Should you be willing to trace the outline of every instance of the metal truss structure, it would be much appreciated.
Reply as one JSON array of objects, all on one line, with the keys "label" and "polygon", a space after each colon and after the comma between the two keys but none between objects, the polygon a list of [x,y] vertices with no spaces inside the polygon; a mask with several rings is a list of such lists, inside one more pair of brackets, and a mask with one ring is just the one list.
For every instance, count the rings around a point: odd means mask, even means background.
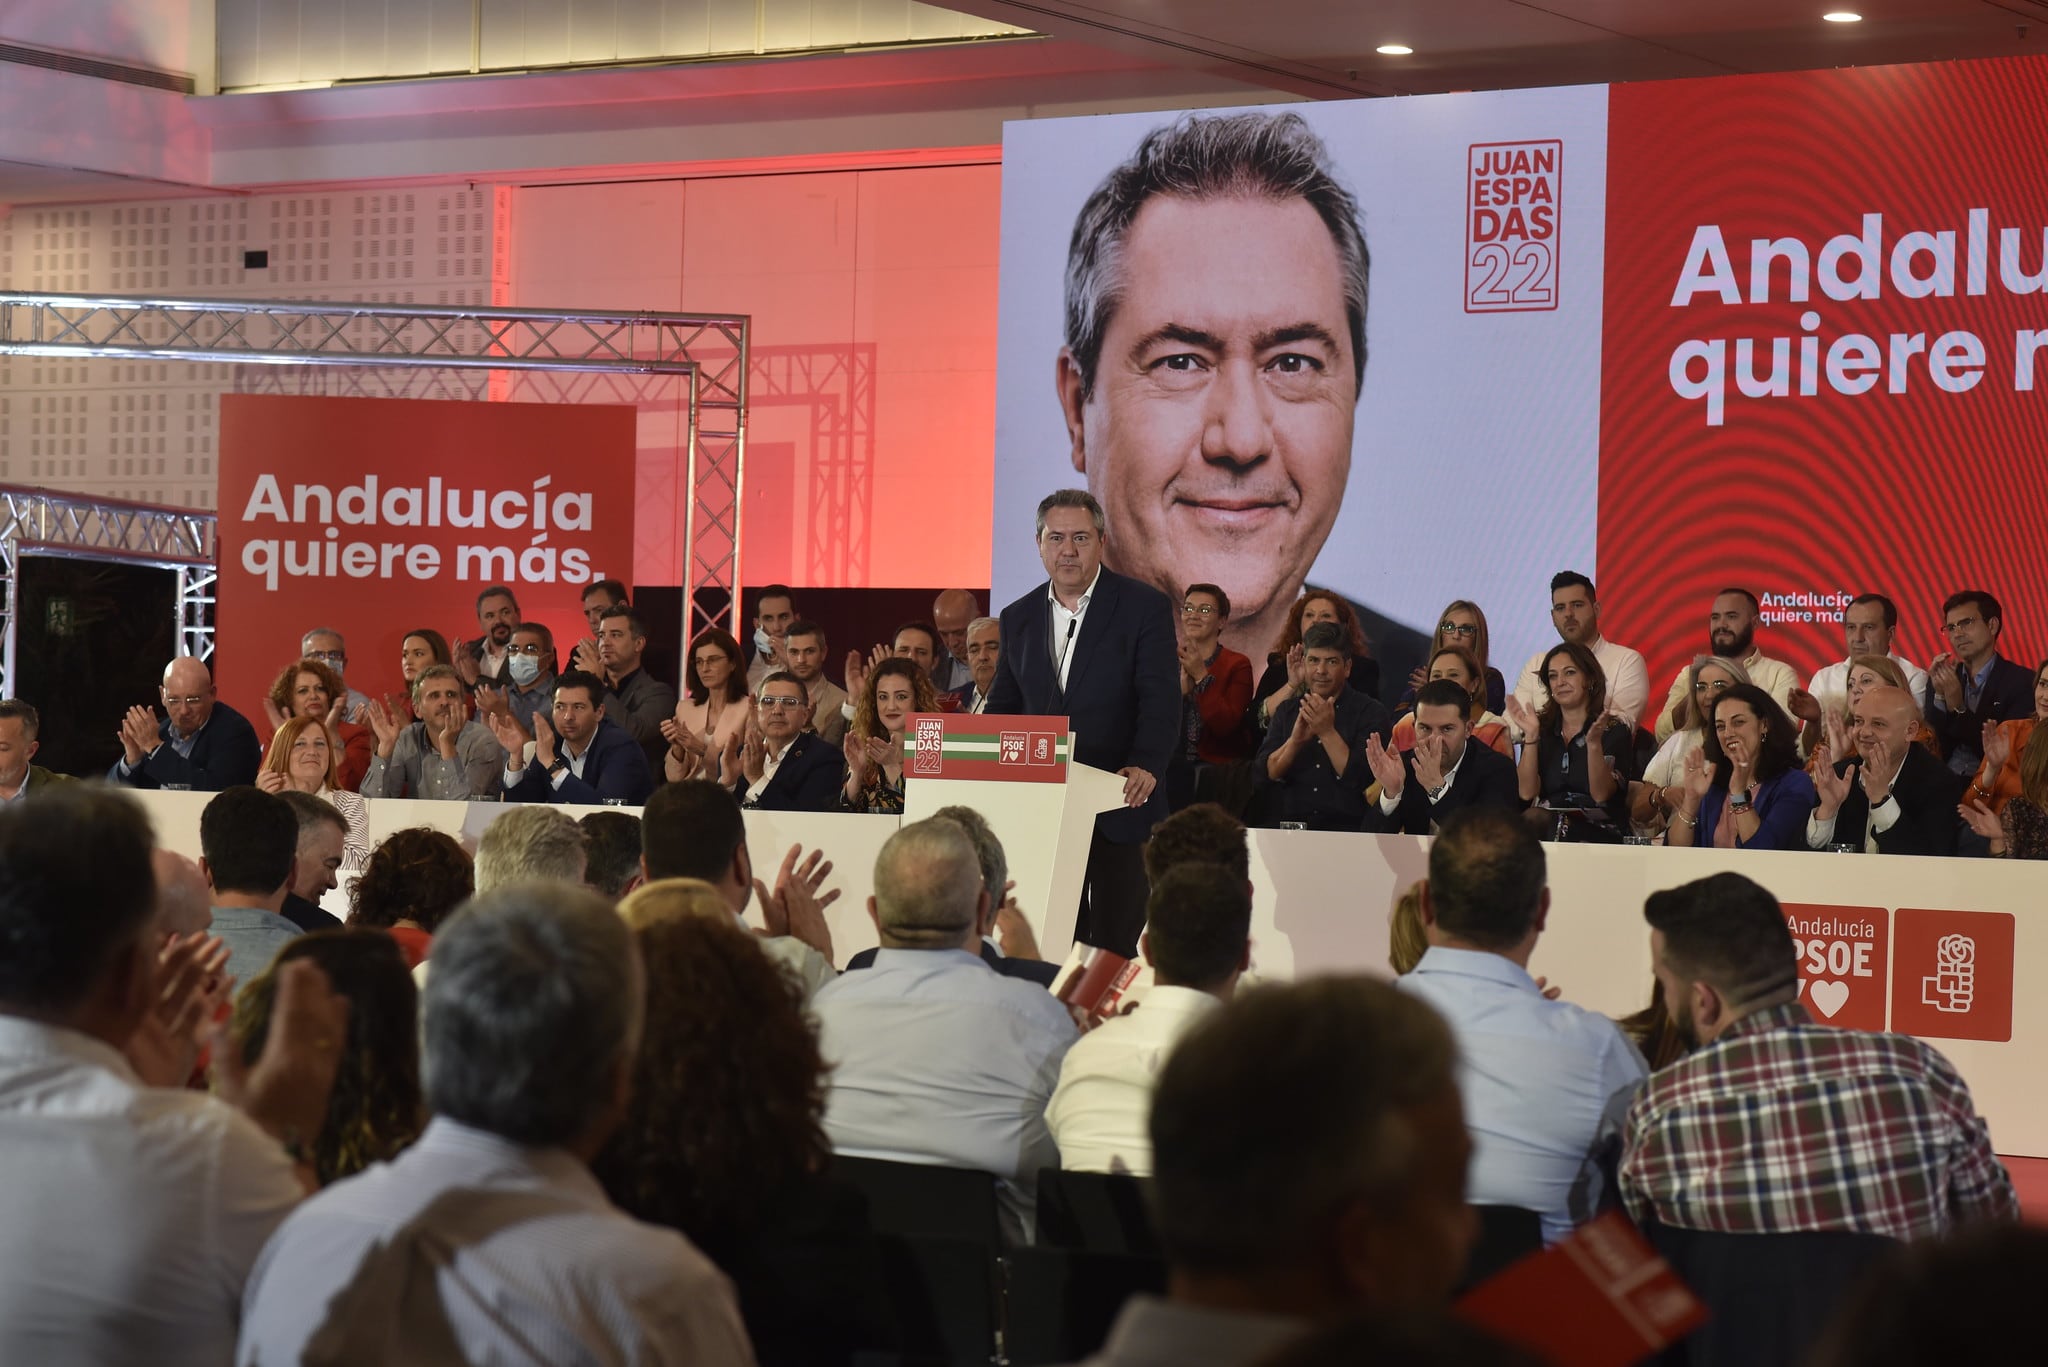
[{"label": "metal truss structure", "polygon": [[177,654],[208,658],[213,654],[212,612],[216,579],[217,523],[213,514],[0,485],[0,598],[0,697],[12,696],[16,673],[20,558],[37,555],[110,561],[169,569],[177,575]]},{"label": "metal truss structure", "polygon": [[[679,499],[684,541],[684,641],[708,625],[734,626],[740,583],[741,509],[745,459],[750,320],[745,316],[623,311],[602,312],[296,301],[170,299],[0,291],[0,354],[349,368],[357,376],[397,370],[444,369],[595,377],[598,388],[633,389],[635,379],[684,388],[688,417],[679,441],[678,464],[685,472]],[[725,589],[702,606],[698,589]]]}]

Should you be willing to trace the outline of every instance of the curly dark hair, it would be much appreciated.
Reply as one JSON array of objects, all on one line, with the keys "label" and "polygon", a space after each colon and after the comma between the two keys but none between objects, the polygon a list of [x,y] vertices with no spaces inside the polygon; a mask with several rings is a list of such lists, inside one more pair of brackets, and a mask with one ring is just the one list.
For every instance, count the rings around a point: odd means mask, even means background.
[{"label": "curly dark hair", "polygon": [[1732,701],[1746,704],[1758,720],[1762,734],[1751,777],[1761,783],[1800,766],[1796,741],[1797,725],[1765,690],[1749,683],[1736,683],[1708,704],[1702,748],[1706,761],[1716,767],[1718,785],[1726,788],[1730,765],[1713,724],[1719,709]]},{"label": "curly dark hair", "polygon": [[802,989],[730,918],[671,914],[635,928],[646,974],[646,1013],[629,1117],[591,1166],[613,1201],[633,1216],[681,1231],[716,1261],[759,1222],[759,1213],[786,1185],[823,1171],[830,1151],[822,1128],[825,1066],[806,1016]]},{"label": "curly dark hair", "polygon": [[346,689],[341,676],[323,661],[307,657],[287,666],[272,683],[268,697],[288,718],[297,715],[292,695],[299,674],[313,674],[326,692],[329,704],[346,696]]},{"label": "curly dark hair", "polygon": [[1272,647],[1271,656],[1284,658],[1294,645],[1301,643],[1303,632],[1302,619],[1309,602],[1320,600],[1326,602],[1336,614],[1337,624],[1344,632],[1349,642],[1348,653],[1355,658],[1371,658],[1371,648],[1351,603],[1341,594],[1307,584],[1290,611],[1287,623]]},{"label": "curly dark hair", "polygon": [[430,935],[445,917],[474,894],[474,877],[471,857],[453,837],[434,828],[422,826],[395,831],[373,850],[362,872],[350,891],[351,925],[387,928],[409,919]]},{"label": "curly dark hair", "polygon": [[253,1065],[263,1051],[275,995],[276,975],[282,965],[302,958],[315,962],[350,1005],[347,1033],[323,1128],[309,1150],[309,1162],[324,1185],[393,1158],[417,1138],[426,1122],[419,1070],[418,992],[396,942],[382,931],[349,927],[312,932],[286,944],[267,968],[240,990],[235,999],[231,1028],[246,1063]]}]

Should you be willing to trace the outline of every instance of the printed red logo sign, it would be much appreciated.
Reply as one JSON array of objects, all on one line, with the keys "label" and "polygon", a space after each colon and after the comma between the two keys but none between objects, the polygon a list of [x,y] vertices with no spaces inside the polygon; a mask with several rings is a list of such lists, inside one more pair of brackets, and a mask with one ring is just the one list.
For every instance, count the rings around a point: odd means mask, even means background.
[{"label": "printed red logo sign", "polygon": [[1056,736],[1051,733],[1031,733],[1030,739],[1028,763],[1038,766],[1052,766],[1055,762],[1055,746]]},{"label": "printed red logo sign", "polygon": [[1880,1031],[1886,1027],[1888,916],[1884,908],[1787,903],[1782,908],[1798,953],[1799,999],[1816,1022],[1844,1028]]},{"label": "printed red logo sign", "polygon": [[1468,187],[1465,304],[1466,312],[1549,311],[1558,308],[1558,233],[1561,211],[1562,141],[1561,140],[1474,144],[1468,150]]},{"label": "printed red logo sign", "polygon": [[917,719],[915,727],[915,748],[912,773],[931,775],[942,772],[943,756],[944,722],[935,716]]},{"label": "printed red logo sign", "polygon": [[1893,964],[1892,1029],[1916,1036],[2005,1042],[2011,1040],[2014,972],[2015,918],[2011,914],[1901,909],[1896,912]]},{"label": "printed red logo sign", "polygon": [[999,734],[999,763],[1007,765],[1026,763],[1026,750],[1029,738],[1028,733],[1017,731],[1004,731]]}]

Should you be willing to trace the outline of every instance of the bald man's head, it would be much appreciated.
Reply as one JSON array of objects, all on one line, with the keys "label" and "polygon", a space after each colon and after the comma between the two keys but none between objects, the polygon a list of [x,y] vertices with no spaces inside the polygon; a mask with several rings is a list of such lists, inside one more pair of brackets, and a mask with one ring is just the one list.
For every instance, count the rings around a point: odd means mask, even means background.
[{"label": "bald man's head", "polygon": [[159,847],[151,855],[156,880],[158,929],[165,933],[191,934],[206,932],[212,923],[211,889],[206,877],[196,862],[187,856]]},{"label": "bald man's head", "polygon": [[1884,761],[1895,768],[1902,760],[1918,731],[1919,713],[1913,698],[1906,690],[1891,686],[1882,686],[1866,691],[1856,706],[1852,720],[1853,738],[1859,754],[1868,762]]},{"label": "bald man's head", "polygon": [[949,589],[940,593],[934,601],[933,618],[944,648],[956,659],[966,662],[966,638],[969,625],[980,613],[979,601],[971,592],[961,589]]},{"label": "bald man's head", "polygon": [[180,735],[189,736],[197,732],[209,719],[216,701],[214,685],[208,668],[196,657],[177,657],[164,670],[161,694],[164,709]]}]

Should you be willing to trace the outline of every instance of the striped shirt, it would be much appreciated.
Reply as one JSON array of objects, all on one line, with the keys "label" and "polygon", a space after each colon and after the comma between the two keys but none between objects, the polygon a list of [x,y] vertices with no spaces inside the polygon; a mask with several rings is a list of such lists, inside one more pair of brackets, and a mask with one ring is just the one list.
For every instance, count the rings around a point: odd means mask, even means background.
[{"label": "striped shirt", "polygon": [[2016,1219],[2020,1207],[1963,1080],[1939,1052],[1909,1035],[1840,1029],[1814,1024],[1799,1003],[1787,1003],[1743,1016],[1711,1043],[1651,1077],[1629,1112],[1620,1182],[1631,1215],[1680,1228],[1738,1233],[1855,1231],[1908,1239],[1941,1233],[1972,1219]]}]

